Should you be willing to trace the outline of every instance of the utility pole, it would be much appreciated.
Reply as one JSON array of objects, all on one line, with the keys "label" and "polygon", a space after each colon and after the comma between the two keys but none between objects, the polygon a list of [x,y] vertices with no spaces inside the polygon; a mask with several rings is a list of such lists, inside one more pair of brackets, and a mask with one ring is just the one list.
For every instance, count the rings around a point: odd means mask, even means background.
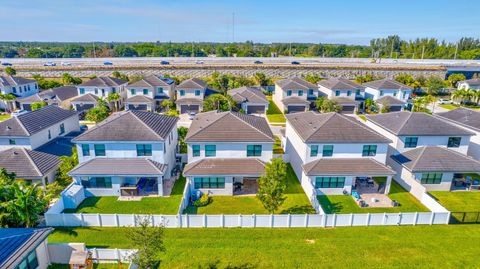
[{"label": "utility pole", "polygon": [[391,49],[390,58],[392,58],[393,54],[393,46],[394,44],[392,40]]},{"label": "utility pole", "polygon": [[192,40],[192,50],[191,57],[194,57],[194,43]]},{"label": "utility pole", "polygon": [[424,59],[425,45],[423,45],[422,50],[422,55],[421,59],[423,60]]},{"label": "utility pole", "polygon": [[457,41],[455,49],[454,60],[456,60],[458,51],[458,43]]},{"label": "utility pole", "polygon": [[[94,61],[93,60],[94,64],[96,59],[96,54],[95,45],[94,41],[92,42],[93,46],[93,51]],[[94,70],[94,74],[97,75],[97,69],[95,66]]]},{"label": "utility pole", "polygon": [[289,56],[292,57],[292,50],[291,41],[289,44]]}]

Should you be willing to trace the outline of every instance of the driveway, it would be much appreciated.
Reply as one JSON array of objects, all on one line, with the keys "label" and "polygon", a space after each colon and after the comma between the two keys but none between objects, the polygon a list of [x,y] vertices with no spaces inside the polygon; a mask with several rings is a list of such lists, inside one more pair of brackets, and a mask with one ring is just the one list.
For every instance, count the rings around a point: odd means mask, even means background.
[{"label": "driveway", "polygon": [[431,103],[427,105],[427,109],[428,109],[434,113],[439,113],[448,111],[448,110],[440,106],[438,105],[440,104],[434,103],[436,104]]}]

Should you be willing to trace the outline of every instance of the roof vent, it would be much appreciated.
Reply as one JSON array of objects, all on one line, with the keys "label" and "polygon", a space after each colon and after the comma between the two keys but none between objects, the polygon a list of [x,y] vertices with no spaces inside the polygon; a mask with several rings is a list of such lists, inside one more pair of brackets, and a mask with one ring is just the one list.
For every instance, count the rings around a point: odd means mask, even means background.
[{"label": "roof vent", "polygon": [[12,128],[11,127],[7,125],[6,128],[7,130],[11,130]]},{"label": "roof vent", "polygon": [[14,156],[15,155],[18,155],[18,152],[17,151],[13,151]]}]

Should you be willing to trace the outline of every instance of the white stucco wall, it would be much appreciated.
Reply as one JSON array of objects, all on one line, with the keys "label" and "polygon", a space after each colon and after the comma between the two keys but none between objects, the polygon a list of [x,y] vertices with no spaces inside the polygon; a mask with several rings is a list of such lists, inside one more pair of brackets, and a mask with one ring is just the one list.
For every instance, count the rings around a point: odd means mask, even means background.
[{"label": "white stucco wall", "polygon": [[[348,143],[340,144],[338,143],[334,144],[307,144],[306,155],[305,163],[324,158],[372,158],[376,160],[381,163],[385,164],[387,155],[388,144],[364,143]],[[362,156],[363,150],[364,145],[377,145],[377,151],[375,156]],[[324,145],[333,145],[333,156],[329,157],[322,157],[322,151]],[[318,145],[318,152],[317,156],[313,157],[310,156],[311,146],[314,145]]]},{"label": "white stucco wall", "polygon": [[[322,94],[320,95],[324,95],[330,99],[336,97],[344,97],[349,98],[353,100],[358,97],[364,97],[365,95],[365,91],[364,89],[360,89],[360,93],[358,96],[356,95],[357,89],[329,89],[323,86],[319,85],[319,90]],[[340,95],[338,96],[336,96],[336,91],[340,91]],[[348,91],[352,92],[350,96],[348,96]]]},{"label": "white stucco wall", "polygon": [[458,89],[480,89],[480,85],[471,85],[467,82],[459,82],[457,86]]},{"label": "white stucco wall", "polygon": [[[163,196],[163,178],[161,175],[155,176],[149,175],[125,176],[119,176],[113,175],[109,176],[101,175],[101,177],[111,177],[112,184],[112,188],[85,188],[85,197],[98,196],[120,196],[121,192],[120,187],[124,184],[128,183],[130,184],[134,184],[137,182],[137,178],[144,177],[157,177],[158,183],[158,195]],[[73,177],[76,184],[81,185],[82,179],[87,179],[95,176],[93,175],[89,176],[75,176]]]},{"label": "white stucco wall", "polygon": [[51,264],[50,261],[48,249],[48,240],[46,239],[35,249],[39,266],[38,265],[38,269],[45,269]]},{"label": "white stucco wall", "polygon": [[[79,96],[90,93],[98,97],[106,97],[111,93],[113,92],[113,89],[115,89],[115,92],[120,94],[124,93],[126,84],[128,83],[126,83],[119,86],[113,87],[93,86],[77,86],[78,96]],[[83,94],[80,93],[80,89],[84,89],[85,90]]]},{"label": "white stucco wall", "polygon": [[[396,98],[405,102],[407,102],[411,94],[411,91],[409,90],[388,89],[375,89],[368,87],[366,87],[365,92],[365,98],[371,98],[374,100],[376,100],[384,96],[391,96]],[[380,95],[380,91],[383,91],[383,95]],[[405,96],[402,94],[406,93]]]},{"label": "white stucco wall", "polygon": [[[261,145],[262,149],[261,156],[251,156],[251,158],[258,158],[265,162],[269,162],[273,156],[273,142],[271,143],[241,142],[217,143],[219,142],[209,143],[197,143],[191,142],[187,144],[187,153],[188,163],[194,162],[204,158],[247,158],[247,145]],[[216,145],[216,157],[205,157],[205,145]],[[200,145],[200,156],[196,157],[193,157],[192,145]]]},{"label": "white stucco wall", "polygon": [[[144,95],[153,99],[154,99],[155,96],[164,96],[169,97],[169,99],[173,100],[174,94],[174,86],[169,86],[149,87],[135,87],[127,86],[126,89],[127,94],[127,98],[134,97],[132,96]],[[163,93],[161,94],[158,93],[158,88],[163,88]],[[143,92],[144,88],[148,90],[148,94],[145,95]],[[131,90],[134,89],[135,91],[135,95],[132,95]]]},{"label": "white stucco wall", "polygon": [[[205,90],[207,89],[198,88],[200,89],[192,89],[176,88],[176,96],[177,100],[185,98],[197,98],[204,99],[205,95]],[[181,90],[185,91],[185,95],[183,96],[179,95]],[[200,91],[200,95],[198,96],[195,95],[195,91],[198,90]]]},{"label": "white stucco wall", "polygon": [[480,132],[476,132],[476,135],[471,138],[468,150],[468,155],[476,159],[476,160],[480,160]]},{"label": "white stucco wall", "polygon": [[[216,177],[224,177],[225,179],[225,188],[215,189],[202,189],[204,188],[199,189],[195,189],[194,182],[194,177],[189,176],[187,179],[190,184],[190,190],[192,194],[198,190],[203,193],[206,193],[213,196],[229,196],[233,195],[233,177],[235,176],[230,175],[226,176],[218,175],[213,176]],[[210,175],[206,175],[203,177],[207,177]]]},{"label": "white stucco wall", "polygon": [[[6,150],[13,147],[22,147],[28,149],[32,149],[31,147],[30,138],[28,137],[7,137],[4,136],[0,137],[0,151]],[[10,145],[9,142],[10,139],[14,139],[15,141],[15,145]]]}]

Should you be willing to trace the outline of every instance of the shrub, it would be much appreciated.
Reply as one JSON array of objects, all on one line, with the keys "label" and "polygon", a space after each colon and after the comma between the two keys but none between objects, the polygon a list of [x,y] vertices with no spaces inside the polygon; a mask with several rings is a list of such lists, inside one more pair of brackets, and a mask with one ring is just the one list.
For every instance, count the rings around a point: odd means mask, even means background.
[{"label": "shrub", "polygon": [[200,207],[208,205],[212,200],[212,198],[206,193],[204,193],[199,199],[193,202],[193,205],[197,207]]}]

